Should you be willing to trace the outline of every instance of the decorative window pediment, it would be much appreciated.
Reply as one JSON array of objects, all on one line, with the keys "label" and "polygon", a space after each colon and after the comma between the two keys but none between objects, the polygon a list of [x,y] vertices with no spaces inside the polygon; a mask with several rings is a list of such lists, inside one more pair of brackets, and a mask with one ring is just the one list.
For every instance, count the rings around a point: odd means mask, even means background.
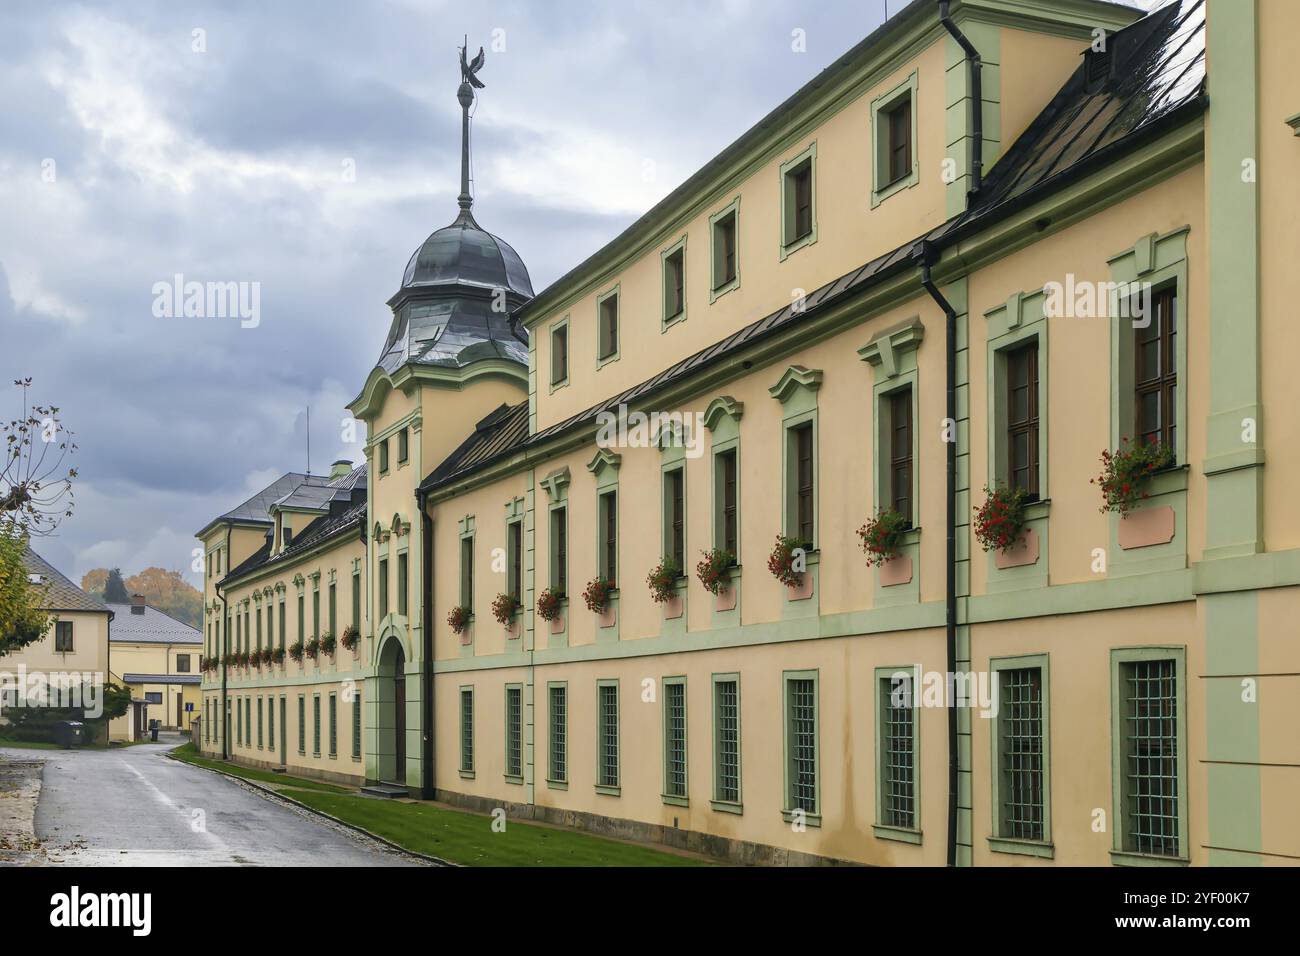
[{"label": "decorative window pediment", "polygon": [[705,427],[712,431],[716,431],[719,423],[724,417],[728,419],[734,424],[738,424],[743,415],[744,409],[744,403],[736,400],[730,396],[721,396],[711,400],[704,413],[703,420]]},{"label": "decorative window pediment", "polygon": [[775,399],[785,404],[800,390],[814,393],[820,389],[824,373],[820,369],[812,370],[800,365],[791,365],[783,374],[778,382],[769,388],[769,394]]},{"label": "decorative window pediment", "polygon": [[[858,350],[859,357],[874,367],[878,367],[886,378],[895,378],[904,371],[904,357],[914,353],[923,339],[924,327],[917,316],[899,325],[882,331],[865,346]],[[914,364],[915,360],[913,355],[910,362]]]},{"label": "decorative window pediment", "polygon": [[567,487],[570,482],[570,471],[567,465],[561,468],[551,472],[540,481],[541,486],[545,489],[551,502],[558,502],[564,500],[567,495]]},{"label": "decorative window pediment", "polygon": [[621,455],[606,448],[599,448],[587,465],[588,470],[599,478],[608,470],[617,471],[621,464]]}]

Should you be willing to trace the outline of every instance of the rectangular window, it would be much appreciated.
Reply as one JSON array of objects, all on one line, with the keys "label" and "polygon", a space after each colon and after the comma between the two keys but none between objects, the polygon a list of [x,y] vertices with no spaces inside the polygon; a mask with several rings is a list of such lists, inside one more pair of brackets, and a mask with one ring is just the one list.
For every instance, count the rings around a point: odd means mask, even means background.
[{"label": "rectangular window", "polygon": [[251,712],[252,703],[251,698],[245,698],[244,702],[245,708],[245,730],[246,734],[245,745],[251,745],[252,729],[252,710]]},{"label": "rectangular window", "polygon": [[598,307],[599,338],[598,345],[598,360],[604,360],[614,357],[619,351],[619,294],[615,292],[600,300]]},{"label": "rectangular window", "polygon": [[725,214],[713,223],[713,289],[717,291],[735,282],[738,273],[737,254],[737,215],[734,210]]},{"label": "rectangular window", "polygon": [[329,756],[332,758],[337,756],[337,695],[330,692],[328,702],[328,728]]},{"label": "rectangular window", "polygon": [[379,560],[378,589],[379,615],[381,620],[388,615],[388,597],[389,591],[388,568],[388,560],[385,556]]},{"label": "rectangular window", "polygon": [[264,700],[261,696],[257,701],[257,746],[260,750],[263,746],[263,722]]},{"label": "rectangular window", "polygon": [[312,637],[319,637],[321,632],[320,627],[321,620],[320,595],[319,586],[317,585],[313,588],[312,595]]},{"label": "rectangular window", "polygon": [[389,449],[388,440],[384,439],[379,445],[379,470],[382,475],[389,470]]},{"label": "rectangular window", "polygon": [[548,687],[549,707],[549,757],[548,780],[558,783],[567,782],[567,684],[553,684]]},{"label": "rectangular window", "polygon": [[1144,328],[1135,327],[1135,380],[1136,434],[1141,442],[1162,444],[1176,452],[1177,364],[1177,299],[1175,287],[1171,287],[1151,295],[1148,304],[1150,323]]},{"label": "rectangular window", "polygon": [[685,525],[684,502],[684,468],[675,468],[664,473],[664,501],[666,538],[665,553],[675,561],[678,568],[685,574]]},{"label": "rectangular window", "polygon": [[305,643],[305,620],[304,597],[300,592],[297,599],[297,635],[299,644]]},{"label": "rectangular window", "polygon": [[664,322],[670,322],[680,317],[685,312],[684,286],[685,274],[685,246],[680,246],[663,258],[663,280]]},{"label": "rectangular window", "polygon": [[792,471],[794,508],[791,515],[792,523],[789,533],[803,542],[811,544],[815,541],[815,489],[813,425],[810,421],[790,429],[790,452],[793,459]]},{"label": "rectangular window", "polygon": [[997,672],[1000,703],[997,718],[996,739],[997,804],[995,808],[998,838],[1043,842],[1047,839],[1046,820],[1047,769],[1045,747],[1045,702],[1043,668],[1035,666],[1002,669]]},{"label": "rectangular window", "polygon": [[316,693],[313,697],[313,755],[319,757],[321,753],[321,702],[320,695]]},{"label": "rectangular window", "polygon": [[787,806],[790,811],[801,810],[810,816],[818,813],[817,699],[816,680],[812,675],[787,676],[785,683],[787,769]]},{"label": "rectangular window", "polygon": [[909,175],[912,170],[912,144],[911,140],[912,118],[912,104],[910,94],[899,100],[884,113],[888,139],[887,146],[888,173],[885,185],[889,185]]},{"label": "rectangular window", "polygon": [[266,610],[267,643],[266,644],[267,648],[272,647],[274,642],[274,605],[269,599]]},{"label": "rectangular window", "polygon": [[272,696],[267,702],[267,739],[268,749],[274,753],[275,747],[275,698]]},{"label": "rectangular window", "polygon": [[305,695],[298,695],[298,750],[300,754],[305,754],[306,750],[306,718]]},{"label": "rectangular window", "polygon": [[474,774],[474,740],[473,727],[474,711],[473,688],[462,688],[460,692],[460,773],[465,774]]},{"label": "rectangular window", "polygon": [[790,246],[810,236],[813,230],[813,160],[810,154],[787,170],[784,175],[785,215],[783,230],[783,245]]},{"label": "rectangular window", "polygon": [[509,778],[522,778],[522,689],[518,686],[507,686],[505,694],[505,724],[506,728],[505,751],[505,776]]},{"label": "rectangular window", "polygon": [[1119,762],[1116,771],[1120,799],[1122,851],[1150,856],[1179,858],[1185,854],[1185,769],[1181,763],[1183,689],[1180,685],[1181,659],[1149,654],[1134,658],[1118,660],[1115,702],[1118,709]]},{"label": "rectangular window", "polygon": [[190,673],[191,661],[191,655],[187,654],[177,654],[175,663],[177,674],[185,674]]},{"label": "rectangular window", "polygon": [[358,570],[353,572],[351,580],[352,582],[351,599],[351,622],[353,627],[360,631],[361,615],[361,576]]},{"label": "rectangular window", "polygon": [[552,589],[560,593],[567,593],[567,507],[562,507],[551,510],[550,521],[552,548],[552,565],[550,571],[550,582]]},{"label": "rectangular window", "polygon": [[684,801],[687,797],[687,732],[686,687],[684,679],[666,679],[663,684],[664,702],[664,797]]},{"label": "rectangular window", "polygon": [[460,546],[460,598],[461,606],[472,612],[473,606],[474,583],[473,578],[474,554],[474,544],[472,536],[461,537]]},{"label": "rectangular window", "polygon": [[611,582],[616,582],[618,566],[617,559],[617,534],[618,526],[617,491],[608,491],[599,496],[600,543],[600,575]]},{"label": "rectangular window", "polygon": [[741,795],[740,776],[740,750],[741,746],[739,696],[739,678],[735,676],[715,678],[713,686],[714,702],[714,798],[718,803],[739,804]]},{"label": "rectangular window", "polygon": [[286,604],[282,597],[278,605],[278,614],[279,620],[278,624],[279,644],[280,649],[284,649],[285,645],[286,623]]},{"label": "rectangular window", "polygon": [[918,830],[916,817],[917,803],[916,783],[917,777],[915,678],[913,672],[900,669],[879,676],[877,762],[878,788],[878,822],[881,826],[905,830]]},{"label": "rectangular window", "polygon": [[1007,354],[1007,438],[1009,483],[1013,489],[1023,489],[1032,501],[1039,497],[1039,407],[1038,345],[1036,340]]},{"label": "rectangular window", "polygon": [[362,711],[360,694],[354,691],[352,702],[352,746],[351,755],[353,759],[360,759],[362,754]]},{"label": "rectangular window", "polygon": [[328,630],[331,635],[337,636],[337,601],[336,584],[332,581],[328,586],[327,609],[328,607]]},{"label": "rectangular window", "polygon": [[243,619],[243,627],[244,639],[243,650],[249,650],[252,645],[252,631],[250,619],[250,613],[246,608]]},{"label": "rectangular window", "polygon": [[408,586],[409,576],[408,555],[405,551],[397,555],[397,610],[400,615],[408,615]]},{"label": "rectangular window", "polygon": [[260,606],[254,614],[256,642],[254,646],[256,650],[260,650],[262,646],[262,615]]},{"label": "rectangular window", "polygon": [[914,522],[913,504],[912,395],[911,386],[890,394],[886,399],[889,403],[889,487],[891,507],[906,518],[909,526]]},{"label": "rectangular window", "polygon": [[738,556],[738,489],[737,454],[734,448],[717,454],[717,461],[719,492],[719,502],[721,510],[720,537],[717,546]]},{"label": "rectangular window", "polygon": [[404,428],[398,433],[398,464],[405,463],[409,460],[409,436],[408,429]]},{"label": "rectangular window", "polygon": [[150,704],[163,704],[163,696],[161,692],[145,692],[146,701]]},{"label": "rectangular window", "polygon": [[603,682],[598,685],[598,787],[614,789],[619,788],[619,714],[618,685],[614,682]]},{"label": "rectangular window", "polygon": [[568,350],[568,327],[567,323],[552,329],[551,335],[551,385],[559,385],[567,382],[569,361]]},{"label": "rectangular window", "polygon": [[518,601],[522,601],[522,554],[523,548],[522,521],[513,521],[507,525],[507,581],[508,593]]}]

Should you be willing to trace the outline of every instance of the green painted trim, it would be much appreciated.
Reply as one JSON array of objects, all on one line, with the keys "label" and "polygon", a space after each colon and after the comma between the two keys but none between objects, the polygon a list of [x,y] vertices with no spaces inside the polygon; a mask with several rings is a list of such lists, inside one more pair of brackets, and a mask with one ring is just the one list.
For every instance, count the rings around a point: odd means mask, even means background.
[{"label": "green painted trim", "polygon": [[[524,784],[524,776],[522,772],[525,764],[524,702],[523,697],[523,684],[518,681],[504,684],[502,701],[503,711],[503,766],[506,770],[503,774],[506,783],[520,785]],[[509,718],[509,694],[512,689],[520,692],[520,764],[521,774],[512,774],[508,773],[509,763],[509,737],[510,733]]]},{"label": "green painted trim", "polygon": [[[686,256],[688,235],[683,234],[679,239],[660,253],[661,283],[661,334],[673,326],[686,321],[688,312],[688,291],[687,260]],[[671,316],[667,315],[668,301],[668,259],[678,252],[681,252],[682,274],[682,307],[680,312]]]},{"label": "green painted trim", "polygon": [[600,447],[588,462],[586,467],[589,472],[596,476],[599,488],[602,481],[612,484],[616,484],[616,477],[615,473],[621,467],[622,455],[611,451],[606,448]]},{"label": "green painted trim", "polygon": [[714,398],[708,405],[702,417],[704,426],[716,435],[724,424],[722,420],[724,416],[732,421],[725,428],[728,437],[733,436],[738,430],[738,425],[743,415],[745,403],[737,401],[728,394]]},{"label": "green painted trim", "polygon": [[[661,798],[664,804],[682,807],[689,807],[690,780],[689,773],[689,710],[687,690],[687,679],[684,674],[661,678],[660,685],[664,692],[661,704],[662,717],[661,722]],[[683,727],[684,769],[685,779],[684,783],[685,795],[672,795],[668,793],[669,766],[668,761],[668,723],[669,719],[666,688],[671,685],[683,687]]]},{"label": "green painted trim", "polygon": [[743,804],[715,800],[711,800],[710,805],[711,809],[717,812],[721,812],[739,815],[743,815]]},{"label": "green painted trim", "polygon": [[[547,715],[546,749],[547,757],[547,772],[546,781],[549,788],[567,790],[569,773],[569,698],[567,681],[548,681],[546,685]],[[555,774],[553,745],[556,720],[552,705],[552,689],[562,689],[564,698],[563,730],[564,738],[564,773],[562,777]]]},{"label": "green painted trim", "polygon": [[790,682],[797,680],[811,680],[813,692],[814,732],[814,776],[815,810],[811,812],[804,811],[804,818],[808,826],[820,826],[822,803],[820,748],[820,693],[818,669],[784,670],[781,675],[781,694],[783,714],[783,806],[782,815],[785,822],[793,822],[795,815],[793,807],[793,782],[791,774],[791,764],[792,760],[790,734],[791,713]]},{"label": "green painted trim", "polygon": [[[596,684],[596,697],[595,702],[596,718],[593,722],[595,730],[596,758],[594,775],[596,780],[594,787],[596,793],[611,796],[621,796],[622,768],[622,749],[621,742],[622,706],[619,679],[597,679]],[[601,731],[600,690],[604,687],[613,687],[615,691],[616,713],[615,717],[616,751],[616,774],[617,784],[611,785],[599,783],[601,768]]]},{"label": "green painted trim", "polygon": [[[1115,864],[1186,865],[1189,860],[1190,848],[1188,833],[1189,808],[1188,765],[1192,758],[1187,741],[1188,728],[1186,650],[1185,646],[1151,646],[1112,648],[1110,652],[1111,762],[1112,798],[1111,829],[1113,837],[1111,856]],[[1178,730],[1178,857],[1155,857],[1130,851],[1125,846],[1125,829],[1127,822],[1127,809],[1123,788],[1126,777],[1123,744],[1124,731],[1122,666],[1130,663],[1173,659],[1176,667]]]},{"label": "green painted trim", "polygon": [[[622,328],[623,313],[620,292],[620,283],[616,283],[603,293],[597,295],[595,303],[596,346],[595,350],[597,370],[608,364],[615,362],[620,358],[623,341]],[[615,349],[609,354],[601,358],[601,337],[603,333],[603,325],[601,314],[603,303],[612,298],[616,299],[616,311],[617,327]]]},{"label": "green painted trim", "polygon": [[[816,243],[818,234],[817,209],[818,177],[816,168],[817,144],[815,139],[809,145],[796,155],[779,165],[780,196],[779,217],[780,232],[779,243],[780,261],[784,262],[788,257],[801,249]],[[811,230],[804,236],[787,240],[787,236],[792,229],[793,197],[788,194],[787,185],[790,174],[806,163],[810,165],[811,173]]]},{"label": "green painted trim", "polygon": [[872,824],[873,835],[877,838],[916,845],[921,845],[923,841],[923,835],[921,831],[889,826],[878,824]]},{"label": "green painted trim", "polygon": [[[570,313],[565,313],[562,317],[549,325],[547,331],[548,355],[549,363],[551,367],[548,371],[548,394],[552,394],[556,391],[566,387],[570,384],[572,367],[572,339],[570,319]],[[554,360],[554,350],[555,335],[560,331],[564,331],[566,336],[565,376],[557,381],[553,380]],[[529,363],[535,368],[535,359]]]},{"label": "green painted trim", "polygon": [[[1040,841],[1011,837],[1003,833],[1001,809],[1001,744],[1003,721],[1003,700],[998,700],[998,715],[990,725],[990,780],[992,831],[988,839],[990,849],[996,852],[1019,853],[1050,858],[1053,854],[1051,780],[1051,727],[1050,658],[1047,653],[990,658],[989,668],[992,673],[1000,675],[1002,671],[1037,668],[1041,674],[1042,702],[1043,810],[1043,837]],[[997,685],[1001,694],[999,677]]]},{"label": "green painted trim", "polygon": [[811,370],[801,365],[791,365],[784,372],[778,382],[768,389],[770,396],[784,404],[788,405],[800,389],[808,393],[803,400],[815,404],[815,393],[820,389],[824,373],[819,369]]},{"label": "green painted trim", "polygon": [[432,366],[409,362],[390,374],[378,367],[372,370],[360,394],[345,407],[359,420],[370,421],[381,412],[384,398],[389,391],[406,389],[416,384],[458,391],[480,379],[497,379],[516,383],[526,391],[529,387],[529,376],[527,368],[512,360],[494,358],[478,360],[464,367],[453,369],[442,366]]},{"label": "green painted trim", "polygon": [[[474,779],[477,751],[475,736],[475,729],[477,713],[475,686],[471,684],[461,684],[459,688],[456,702],[458,719],[458,735],[457,739],[458,767],[461,779]],[[468,724],[469,752],[465,751],[466,726],[464,708],[464,696],[467,692],[470,696],[470,719]]]},{"label": "green painted trim", "polygon": [[915,366],[915,359],[904,363],[903,356],[918,349],[924,337],[924,327],[918,316],[878,333],[857,352],[859,359],[878,369],[885,378],[896,378],[905,365]]},{"label": "green painted trim", "polygon": [[[709,216],[708,222],[710,241],[710,305],[730,291],[740,288],[741,278],[741,238],[739,213],[741,197],[737,194],[734,199],[721,209]],[[735,272],[733,278],[724,283],[718,282],[720,254],[717,244],[717,224],[730,215],[734,215]]]},{"label": "green painted trim", "polygon": [[[922,671],[919,663],[893,666],[878,666],[873,669],[874,735],[874,751],[875,813],[872,830],[878,837],[918,844],[922,841],[921,812],[922,806],[920,772],[921,760],[920,719],[921,708],[917,706],[917,697],[921,684]],[[884,802],[884,715],[887,693],[891,693],[893,678],[900,673],[908,673],[912,676],[913,746],[913,764],[912,783],[914,803],[913,815],[915,826],[910,828],[883,823]]]},{"label": "green painted trim", "polygon": [[[952,180],[945,187],[945,209],[949,217],[966,210],[968,190],[971,184],[970,155],[973,145],[973,114],[969,72],[964,52],[953,37],[944,37],[945,82],[944,94],[945,114],[945,161],[952,163]],[[984,10],[973,10],[968,17],[961,8],[954,17],[965,35],[980,53],[982,97],[981,104],[983,143],[981,152],[985,176],[993,166],[1001,153],[1001,30],[998,21],[1001,17],[989,16]],[[1004,9],[1001,15],[1011,21],[1005,24],[1019,30],[1036,29],[1026,22],[1025,11]]]},{"label": "green painted trim", "polygon": [[[873,209],[894,194],[917,185],[920,180],[920,166],[918,128],[919,101],[918,96],[918,70],[913,69],[905,80],[892,89],[874,98],[869,106],[871,137],[872,189],[870,195],[870,205]],[[909,98],[911,105],[910,111],[911,127],[910,133],[911,169],[910,173],[892,182],[886,183],[881,182],[881,173],[888,168],[887,153],[888,144],[882,136],[883,129],[879,117],[881,113],[891,110],[905,98]]]},{"label": "green painted trim", "polygon": [[[743,814],[743,723],[742,684],[740,672],[711,673],[711,710],[713,723],[712,732],[712,776],[711,807],[717,811],[739,814]],[[734,802],[719,799],[718,772],[719,734],[718,713],[718,697],[717,684],[734,682],[736,686],[737,798]]]}]

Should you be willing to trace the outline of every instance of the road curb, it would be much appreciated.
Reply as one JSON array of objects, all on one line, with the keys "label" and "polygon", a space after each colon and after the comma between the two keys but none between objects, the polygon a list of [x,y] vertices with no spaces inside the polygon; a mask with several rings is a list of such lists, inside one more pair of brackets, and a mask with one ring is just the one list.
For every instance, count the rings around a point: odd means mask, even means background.
[{"label": "road curb", "polygon": [[213,773],[227,778],[257,791],[266,796],[278,799],[347,828],[402,854],[420,859],[438,866],[455,868],[462,866],[438,857],[412,850],[356,824],[352,823],[310,806],[262,783],[214,768],[194,764],[175,756],[169,752],[163,755],[173,761],[199,770]]}]

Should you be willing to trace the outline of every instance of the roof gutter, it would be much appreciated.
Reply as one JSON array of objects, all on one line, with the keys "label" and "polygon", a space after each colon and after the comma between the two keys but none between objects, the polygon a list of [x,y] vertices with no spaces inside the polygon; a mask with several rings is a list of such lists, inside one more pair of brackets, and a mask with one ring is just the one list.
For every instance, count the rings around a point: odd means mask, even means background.
[{"label": "roof gutter", "polygon": [[965,54],[969,77],[969,88],[971,103],[971,145],[969,166],[970,184],[967,193],[968,208],[979,193],[982,185],[982,159],[983,143],[982,104],[982,60],[978,51],[950,17],[950,0],[939,0],[939,22],[959,45]]},{"label": "roof gutter", "polygon": [[[938,251],[930,242],[922,242],[914,254],[914,260],[919,264],[921,284],[944,313],[946,321],[945,345],[946,365],[945,376],[946,406],[945,415],[947,427],[945,488],[946,498],[945,621],[946,643],[946,665],[950,686],[957,669],[956,629],[957,625],[956,500],[957,405],[956,394],[956,354],[957,332],[956,311],[931,279],[931,265],[937,259]],[[947,698],[948,781],[947,866],[956,866],[959,763],[957,702],[953,693]]]}]

